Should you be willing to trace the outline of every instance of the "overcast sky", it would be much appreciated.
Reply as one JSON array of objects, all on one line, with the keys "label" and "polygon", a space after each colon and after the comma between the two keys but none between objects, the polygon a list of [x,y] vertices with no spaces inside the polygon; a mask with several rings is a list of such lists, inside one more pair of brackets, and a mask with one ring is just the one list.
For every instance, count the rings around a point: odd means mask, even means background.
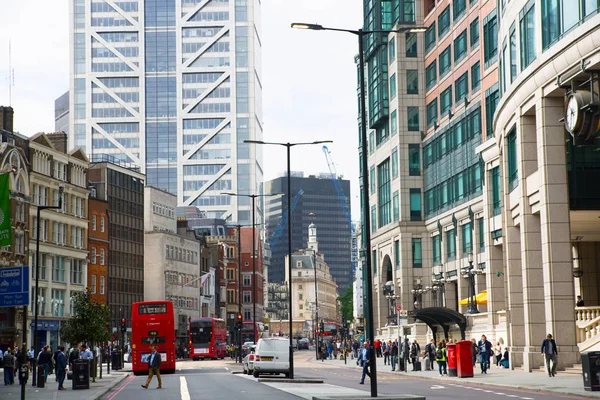
[{"label": "overcast sky", "polygon": [[[292,22],[320,23],[324,26],[357,29],[361,26],[362,12],[362,0],[262,0],[262,62],[264,141],[299,141],[334,140],[329,146],[339,174],[351,180],[353,219],[359,219],[358,180],[356,71],[354,60],[358,45],[356,37],[350,34],[333,32],[294,30],[289,27]],[[12,67],[14,71],[14,85],[12,89],[12,105],[15,109],[15,130],[29,136],[41,131],[50,132],[54,130],[54,100],[68,89],[69,70],[68,27],[68,0],[21,0],[3,1],[0,16],[0,105],[9,105],[9,78],[8,58],[9,38],[12,43]],[[309,173],[327,172],[328,168],[320,145],[292,149],[292,169]],[[265,181],[275,177],[286,169],[285,149],[267,146],[264,150]]]}]

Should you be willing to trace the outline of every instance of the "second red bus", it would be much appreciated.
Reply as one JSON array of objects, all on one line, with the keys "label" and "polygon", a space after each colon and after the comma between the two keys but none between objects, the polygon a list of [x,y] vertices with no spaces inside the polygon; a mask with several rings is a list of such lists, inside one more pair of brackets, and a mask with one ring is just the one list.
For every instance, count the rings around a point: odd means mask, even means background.
[{"label": "second red bus", "polygon": [[226,342],[227,334],[225,321],[221,319],[209,318],[191,318],[189,322],[189,357],[195,360],[208,358],[213,359],[219,358],[224,359],[227,354]]}]

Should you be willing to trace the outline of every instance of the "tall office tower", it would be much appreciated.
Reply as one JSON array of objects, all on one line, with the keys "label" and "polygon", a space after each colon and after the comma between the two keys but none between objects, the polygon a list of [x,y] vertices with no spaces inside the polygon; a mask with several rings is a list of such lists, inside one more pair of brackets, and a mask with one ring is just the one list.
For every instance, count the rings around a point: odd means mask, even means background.
[{"label": "tall office tower", "polygon": [[68,136],[69,132],[69,92],[67,91],[55,100],[55,132],[65,132]]},{"label": "tall office tower", "polygon": [[115,2],[104,0],[71,0],[71,57],[70,146],[82,146],[93,162],[103,155],[138,166],[146,176],[147,184],[177,195],[177,204],[200,206],[208,217],[218,217],[246,224],[250,221],[251,205],[247,198],[237,198],[220,195],[223,190],[257,194],[262,191],[262,148],[242,143],[246,139],[262,140],[260,0],[123,0]]},{"label": "tall office tower", "polygon": [[[463,269],[469,266],[469,253],[476,272],[476,291],[486,290],[486,268],[492,249],[485,246],[492,240],[484,231],[483,192],[484,168],[478,148],[486,138],[492,137],[492,120],[498,99],[497,72],[497,30],[495,2],[487,0],[473,1],[394,0],[390,1],[365,1],[365,29],[374,30],[407,29],[407,31],[371,35],[366,39],[369,188],[372,239],[369,247],[372,255],[375,329],[383,329],[396,320],[394,306],[399,305],[406,310],[418,309],[431,305],[444,306],[459,312],[468,311],[459,301],[467,296],[470,284]],[[415,26],[428,28],[422,33],[408,31]]]},{"label": "tall office tower", "polygon": [[[319,250],[323,255],[338,286],[339,294],[343,293],[351,284],[353,280],[351,249],[351,227],[340,204],[339,198],[329,173],[304,177],[303,173],[292,172],[291,179],[292,214],[292,252],[307,248],[308,227],[312,222],[317,226]],[[287,200],[285,196],[265,199],[265,220],[267,228],[267,240],[271,248],[271,263],[268,270],[268,281],[273,284],[285,281],[285,258],[288,254],[288,235],[287,224],[280,224],[287,212]],[[265,183],[265,193],[287,193],[287,175],[272,180]],[[351,198],[349,180],[340,180],[341,186],[347,199]]]}]

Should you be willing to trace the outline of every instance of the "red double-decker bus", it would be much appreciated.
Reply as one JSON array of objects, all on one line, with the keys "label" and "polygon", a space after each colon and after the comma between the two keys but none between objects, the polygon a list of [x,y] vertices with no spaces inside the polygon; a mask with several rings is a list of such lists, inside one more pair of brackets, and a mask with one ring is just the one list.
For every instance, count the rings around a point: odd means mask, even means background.
[{"label": "red double-decker bus", "polygon": [[206,358],[215,359],[219,358],[224,359],[227,354],[226,342],[227,334],[225,321],[221,319],[209,318],[191,318],[189,322],[189,356],[194,360],[204,359]]},{"label": "red double-decker bus", "polygon": [[132,303],[131,324],[132,332],[131,336],[132,366],[132,371],[136,375],[142,372],[147,372],[150,355],[152,351],[151,346],[157,346],[157,350],[161,357],[161,372],[170,373],[174,373],[176,366],[175,339],[174,314],[172,301],[149,301]]},{"label": "red double-decker bus", "polygon": [[332,340],[336,340],[339,334],[341,325],[339,323],[332,321],[324,321],[323,324],[324,331],[322,335],[319,328],[317,329],[316,334],[317,336],[321,336],[321,340],[327,342]]},{"label": "red double-decker bus", "polygon": [[242,343],[248,342],[252,342],[257,343],[258,339],[262,338],[266,328],[263,323],[255,323],[251,321],[243,322],[241,333],[242,337]]}]

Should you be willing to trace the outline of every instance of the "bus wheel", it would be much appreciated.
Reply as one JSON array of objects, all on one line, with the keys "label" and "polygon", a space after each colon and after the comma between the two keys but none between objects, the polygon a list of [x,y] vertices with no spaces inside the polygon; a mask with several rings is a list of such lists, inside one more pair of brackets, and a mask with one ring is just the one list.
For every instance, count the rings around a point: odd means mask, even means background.
[{"label": "bus wheel", "polygon": [[199,359],[199,357],[193,357],[192,360],[194,361],[198,361]]},{"label": "bus wheel", "polygon": [[259,374],[256,370],[255,372],[254,370],[253,375],[255,378],[259,378]]}]

